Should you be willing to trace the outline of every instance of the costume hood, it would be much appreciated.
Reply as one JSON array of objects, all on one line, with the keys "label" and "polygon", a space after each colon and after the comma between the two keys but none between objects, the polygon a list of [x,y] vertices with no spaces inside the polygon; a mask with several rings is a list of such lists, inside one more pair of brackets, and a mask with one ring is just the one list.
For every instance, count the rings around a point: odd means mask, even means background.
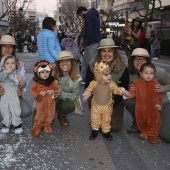
[{"label": "costume hood", "polygon": [[[48,86],[55,80],[53,76],[51,75],[52,71],[52,69],[54,69],[53,65],[49,62],[45,60],[41,60],[41,61],[36,63],[34,69],[34,75],[33,79],[34,81],[39,83],[40,84],[44,84],[42,85]],[[50,74],[48,78],[46,79],[45,80],[40,78],[39,76],[39,72],[43,70],[51,71],[50,72]]]},{"label": "costume hood", "polygon": [[110,73],[110,68],[106,62],[104,61],[99,62],[101,63],[96,62],[94,68],[94,74],[96,81],[98,81],[104,83],[104,81],[102,79],[102,75],[103,73],[108,74]]},{"label": "costume hood", "polygon": [[[4,69],[4,62],[6,58],[7,57],[9,56],[5,56],[3,57],[2,58],[0,64],[0,69]],[[15,58],[16,60],[15,56],[9,55]],[[19,64],[18,62],[17,67]]]}]

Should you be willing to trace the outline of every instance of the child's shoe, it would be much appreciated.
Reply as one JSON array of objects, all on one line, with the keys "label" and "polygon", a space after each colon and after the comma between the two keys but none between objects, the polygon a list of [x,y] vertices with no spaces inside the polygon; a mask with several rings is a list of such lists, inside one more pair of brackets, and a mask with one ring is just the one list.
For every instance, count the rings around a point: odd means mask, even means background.
[{"label": "child's shoe", "polygon": [[111,136],[110,132],[106,133],[103,133],[103,137],[107,139],[108,140],[112,140],[112,134]]},{"label": "child's shoe", "polygon": [[92,131],[90,135],[89,139],[95,140],[96,137],[97,139],[98,134],[98,130],[92,130]]},{"label": "child's shoe", "polygon": [[5,134],[9,133],[9,128],[4,125],[3,126],[0,130],[0,132],[1,134]]},{"label": "child's shoe", "polygon": [[41,128],[33,128],[32,132],[32,136],[40,136],[41,132]]},{"label": "child's shoe", "polygon": [[148,142],[152,143],[153,144],[158,144],[159,141],[157,136],[148,136]]},{"label": "child's shoe", "polygon": [[48,134],[52,133],[52,128],[49,126],[45,126],[44,129],[45,133],[50,133]]},{"label": "child's shoe", "polygon": [[23,133],[23,130],[20,124],[19,126],[15,127],[14,133],[19,135]]},{"label": "child's shoe", "polygon": [[140,138],[144,140],[147,140],[148,138],[148,136],[146,132],[142,132],[140,135]]}]

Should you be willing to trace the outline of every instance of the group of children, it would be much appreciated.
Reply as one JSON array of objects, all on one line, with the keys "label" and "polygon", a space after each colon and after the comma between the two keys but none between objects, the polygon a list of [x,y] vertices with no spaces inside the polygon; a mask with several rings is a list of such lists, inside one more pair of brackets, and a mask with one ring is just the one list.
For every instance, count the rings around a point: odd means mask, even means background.
[{"label": "group of children", "polygon": [[[99,128],[101,128],[104,138],[111,141],[112,137],[110,133],[111,125],[110,127],[111,115],[113,111],[113,105],[112,94],[123,95],[125,99],[136,97],[136,119],[139,131],[140,131],[140,138],[147,140],[152,143],[158,143],[158,137],[160,129],[160,113],[162,106],[162,100],[161,93],[155,88],[158,83],[154,80],[155,66],[150,63],[144,63],[140,70],[140,74],[141,78],[135,81],[131,86],[129,92],[122,87],[118,87],[112,80],[110,66],[104,61],[96,62],[94,68],[94,74],[95,78],[85,90],[83,97],[83,101],[86,101],[92,94],[93,96],[91,110],[91,119],[90,121],[92,130],[89,138],[94,140],[97,137]],[[36,63],[34,69],[34,76],[33,78],[34,82],[30,89],[31,95],[35,98],[36,115],[34,119],[32,134],[34,136],[40,136],[42,128],[44,128],[45,133],[52,133],[51,125],[56,112],[56,102],[53,94],[61,90],[60,89],[52,75],[53,65],[47,61],[43,60]],[[15,128],[15,134],[19,134],[23,133],[21,115],[20,103],[16,92],[18,87],[24,88],[26,85],[24,78],[20,73],[18,60],[13,56],[6,56],[1,60],[0,77],[0,83],[5,87],[5,94],[1,96],[0,107],[3,120],[2,122],[3,126],[0,131],[0,133],[5,134],[9,133],[10,127],[12,124]],[[104,91],[106,93],[100,93]]]}]

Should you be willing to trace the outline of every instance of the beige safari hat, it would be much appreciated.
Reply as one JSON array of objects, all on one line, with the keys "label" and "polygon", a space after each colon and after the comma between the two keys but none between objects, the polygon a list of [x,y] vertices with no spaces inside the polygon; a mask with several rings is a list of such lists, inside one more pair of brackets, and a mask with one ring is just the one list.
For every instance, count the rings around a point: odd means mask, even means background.
[{"label": "beige safari hat", "polygon": [[73,55],[70,51],[63,51],[59,53],[57,61],[68,59],[75,59]]},{"label": "beige safari hat", "polygon": [[96,49],[109,48],[118,48],[118,46],[116,46],[114,41],[112,40],[114,39],[108,38],[106,39],[102,39],[100,42],[100,44],[98,48]]},{"label": "beige safari hat", "polygon": [[0,41],[0,45],[4,45],[2,44],[7,45],[9,45],[7,44],[12,45],[16,45],[14,37],[9,35],[5,35],[1,37]]},{"label": "beige safari hat", "polygon": [[143,48],[137,48],[135,49],[134,49],[131,55],[131,56],[135,56],[133,57],[137,56],[144,57],[148,57],[149,59],[150,56],[147,50]]}]

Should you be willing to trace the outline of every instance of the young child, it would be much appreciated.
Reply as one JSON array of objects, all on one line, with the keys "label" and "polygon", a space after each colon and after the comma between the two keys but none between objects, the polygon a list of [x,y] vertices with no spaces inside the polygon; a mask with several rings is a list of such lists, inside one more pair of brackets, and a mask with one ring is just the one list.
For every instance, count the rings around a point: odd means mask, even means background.
[{"label": "young child", "polygon": [[83,101],[85,101],[93,94],[92,102],[91,103],[91,125],[92,131],[89,138],[93,140],[97,137],[99,128],[101,127],[103,133],[103,137],[107,139],[108,140],[112,140],[112,134],[111,136],[110,131],[111,125],[110,127],[111,119],[111,115],[113,111],[113,104],[112,93],[114,94],[121,95],[124,93],[125,89],[122,87],[117,87],[117,86],[112,80],[111,73],[110,75],[111,70],[109,66],[103,61],[99,62],[101,63],[95,63],[94,72],[95,80],[92,81],[86,89],[84,94],[83,95]]},{"label": "young child", "polygon": [[24,81],[19,69],[18,70],[19,64],[17,58],[11,55],[10,55],[2,58],[1,62],[0,81],[1,84],[5,90],[5,93],[2,97],[1,95],[0,108],[1,114],[3,119],[2,122],[3,127],[2,128],[0,131],[0,133],[5,134],[9,133],[9,129],[11,125],[13,125],[15,129],[14,133],[17,134],[19,134],[23,133],[23,130],[21,126],[22,123],[20,115],[21,115],[21,110],[19,98],[17,95],[17,93],[18,87],[22,89],[26,86],[26,83]]},{"label": "young child", "polygon": [[43,60],[35,64],[34,71],[35,76],[33,77],[34,82],[30,89],[31,95],[35,98],[36,102],[36,110],[37,112],[35,118],[34,116],[34,121],[32,133],[33,136],[40,136],[41,132],[41,130],[44,126],[44,131],[47,133],[52,133],[51,123],[54,118],[56,109],[55,108],[55,101],[53,98],[54,93],[59,91],[60,90],[58,86],[55,81],[54,77],[51,74],[53,67],[53,65],[47,61],[45,60]]},{"label": "young child", "polygon": [[134,40],[131,35],[132,29],[131,31],[132,19],[128,18],[126,18],[125,23],[125,25],[122,29],[122,35],[123,39],[121,41],[122,45],[127,44],[128,45],[132,45],[134,42]]},{"label": "young child", "polygon": [[161,93],[156,90],[156,86],[158,85],[158,82],[154,80],[154,75],[156,70],[154,65],[150,63],[145,63],[141,66],[140,73],[141,79],[136,80],[132,85],[130,90],[129,92],[125,92],[125,97],[131,98],[136,97],[136,103],[135,112],[137,125],[140,132],[140,138],[147,140],[151,143],[156,144],[158,143],[158,137],[160,129],[160,115],[159,111],[161,111],[162,104],[162,100]]}]

